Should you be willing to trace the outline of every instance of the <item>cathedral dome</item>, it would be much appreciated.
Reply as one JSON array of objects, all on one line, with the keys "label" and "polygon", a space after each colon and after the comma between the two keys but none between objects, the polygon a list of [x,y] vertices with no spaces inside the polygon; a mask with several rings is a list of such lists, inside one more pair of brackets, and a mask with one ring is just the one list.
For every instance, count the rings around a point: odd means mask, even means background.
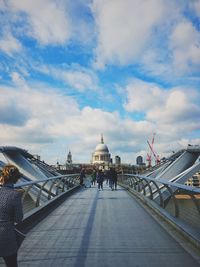
[{"label": "cathedral dome", "polygon": [[92,160],[91,162],[95,164],[109,164],[111,160],[109,150],[106,144],[104,144],[103,135],[101,135],[101,143],[98,144],[95,149],[94,153],[92,155]]},{"label": "cathedral dome", "polygon": [[100,151],[103,152],[109,152],[107,145],[101,143],[97,145],[95,151],[96,152]]}]

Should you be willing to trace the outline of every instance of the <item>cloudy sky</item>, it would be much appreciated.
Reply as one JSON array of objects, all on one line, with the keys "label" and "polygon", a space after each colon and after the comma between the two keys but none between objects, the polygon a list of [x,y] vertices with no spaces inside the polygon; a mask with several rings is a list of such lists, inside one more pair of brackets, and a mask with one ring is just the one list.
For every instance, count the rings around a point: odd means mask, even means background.
[{"label": "cloudy sky", "polygon": [[155,132],[155,150],[161,157],[168,155],[174,150],[180,149],[188,144],[200,144],[200,0],[75,0],[0,0],[0,146],[12,145],[26,149],[32,154],[40,154],[41,158],[51,164],[57,161],[64,164],[68,150],[71,150],[74,162],[89,162],[93,151],[100,140],[100,134],[103,133],[104,139],[113,157],[120,154],[123,163],[135,163],[135,159],[139,154],[145,157],[148,150],[147,140],[150,140]]}]

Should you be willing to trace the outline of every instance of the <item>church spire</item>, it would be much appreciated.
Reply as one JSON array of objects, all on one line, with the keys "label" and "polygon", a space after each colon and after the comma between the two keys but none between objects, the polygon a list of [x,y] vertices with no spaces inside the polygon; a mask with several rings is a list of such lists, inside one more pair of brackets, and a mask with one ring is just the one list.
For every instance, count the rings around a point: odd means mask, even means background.
[{"label": "church spire", "polygon": [[101,144],[104,144],[103,135],[102,133],[101,136]]}]

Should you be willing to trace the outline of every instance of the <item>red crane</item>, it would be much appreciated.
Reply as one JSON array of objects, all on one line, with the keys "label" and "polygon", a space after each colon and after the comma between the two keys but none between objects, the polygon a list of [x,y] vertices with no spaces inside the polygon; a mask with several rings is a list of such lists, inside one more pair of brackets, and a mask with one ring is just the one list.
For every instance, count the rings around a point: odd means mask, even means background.
[{"label": "red crane", "polygon": [[151,153],[147,153],[148,168],[149,167],[153,166],[151,165],[152,161],[152,155],[154,156],[156,164],[160,164],[160,159],[159,155],[155,152],[154,147],[155,134],[154,132],[151,143],[147,140],[148,146],[149,144],[150,152]]},{"label": "red crane", "polygon": [[148,145],[150,145],[150,151],[151,152],[147,153],[147,159],[146,159],[148,163],[148,167],[151,167],[152,165],[152,151],[151,147],[153,147],[155,134],[154,133],[151,141],[151,146],[149,142],[147,139]]},{"label": "red crane", "polygon": [[146,159],[148,163],[148,167],[151,167],[151,156],[148,152],[147,154],[147,158]]}]

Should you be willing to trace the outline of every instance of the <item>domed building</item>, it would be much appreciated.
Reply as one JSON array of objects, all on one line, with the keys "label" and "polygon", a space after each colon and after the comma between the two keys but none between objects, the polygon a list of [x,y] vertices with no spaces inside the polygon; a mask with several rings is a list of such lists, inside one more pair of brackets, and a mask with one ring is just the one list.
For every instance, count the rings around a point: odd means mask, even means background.
[{"label": "domed building", "polygon": [[101,143],[97,145],[93,154],[92,155],[92,164],[105,165],[109,165],[111,162],[111,156],[109,152],[108,148],[106,144],[104,144],[103,135],[101,135]]}]

